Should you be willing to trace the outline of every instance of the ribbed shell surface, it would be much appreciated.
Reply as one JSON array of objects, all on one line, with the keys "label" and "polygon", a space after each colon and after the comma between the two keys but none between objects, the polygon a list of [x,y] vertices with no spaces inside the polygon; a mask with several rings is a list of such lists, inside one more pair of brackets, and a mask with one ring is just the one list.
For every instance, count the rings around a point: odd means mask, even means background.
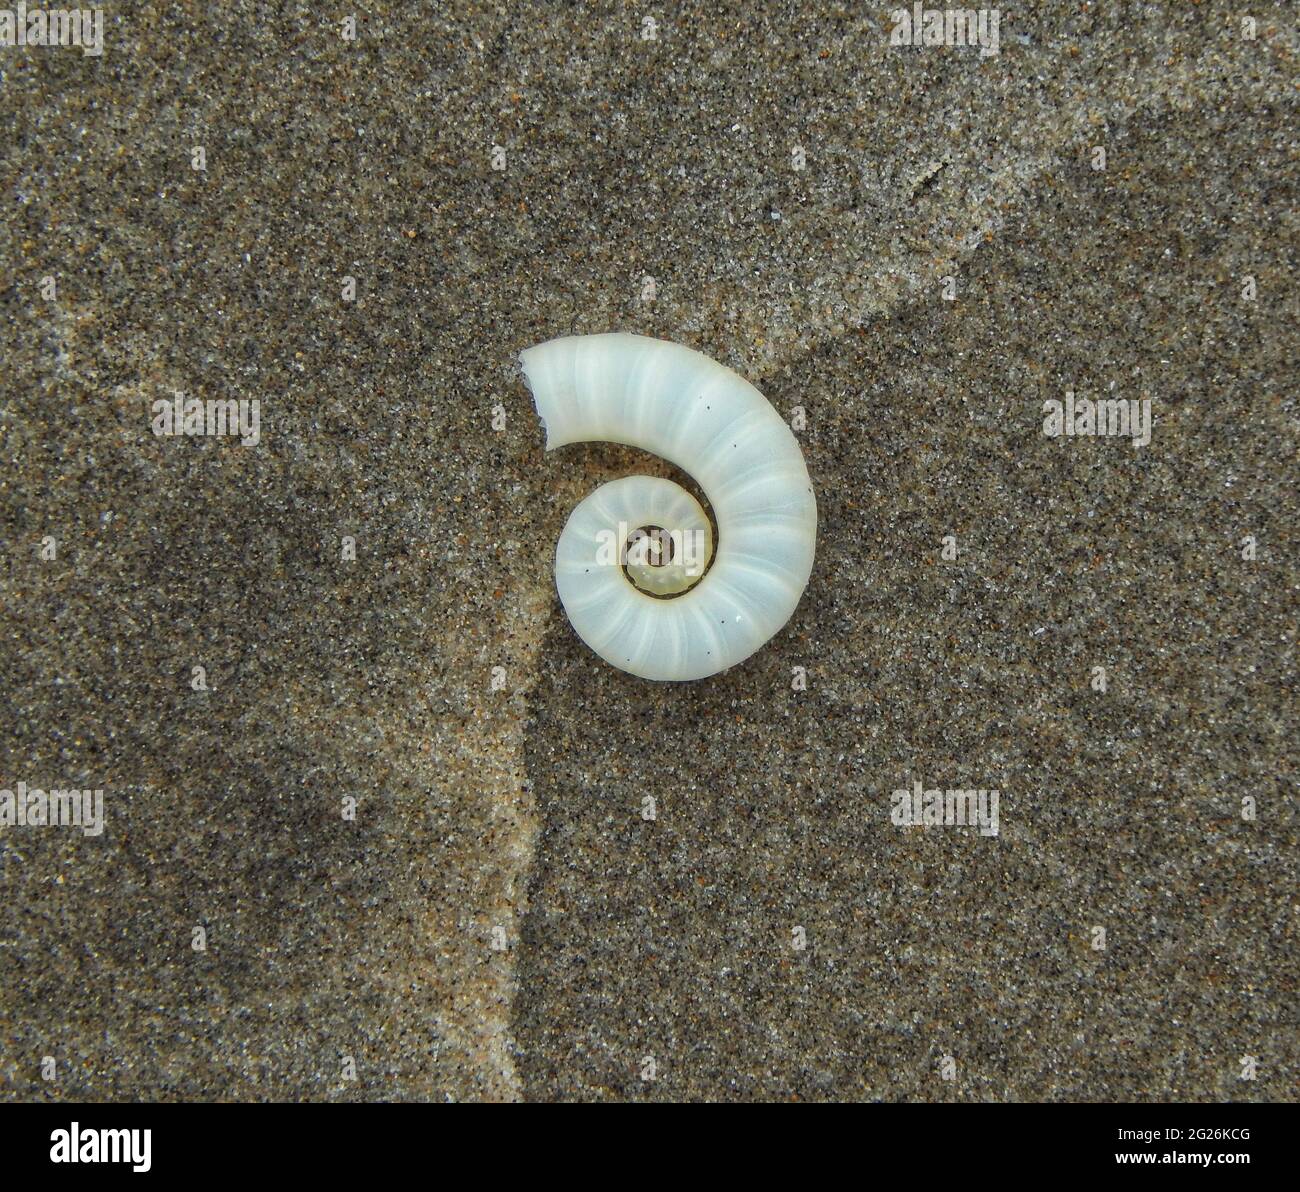
[{"label": "ribbed shell surface", "polygon": [[640,592],[608,557],[608,543],[620,525],[685,530],[707,520],[695,499],[673,482],[636,476],[602,486],[574,508],[555,553],[559,596],[576,631],[595,652],[616,667],[651,680],[694,680],[740,663],[771,638],[790,618],[809,579],[815,551],[816,501],[801,451],[790,429],[756,388],[726,367],[682,345],[630,334],[614,333],[555,339],[523,352],[522,365],[547,435],[547,451],[575,442],[601,440],[631,445],[665,458],[693,477],[711,505],[717,525],[716,557],[704,578],[680,596],[664,599]]}]

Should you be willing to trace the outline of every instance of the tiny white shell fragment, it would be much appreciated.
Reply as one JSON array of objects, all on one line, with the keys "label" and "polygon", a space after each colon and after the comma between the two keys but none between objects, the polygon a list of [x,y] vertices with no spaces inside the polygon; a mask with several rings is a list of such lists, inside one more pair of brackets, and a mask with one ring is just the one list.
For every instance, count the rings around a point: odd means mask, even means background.
[{"label": "tiny white shell fragment", "polygon": [[[801,451],[789,428],[758,390],[731,370],[684,346],[629,333],[556,338],[524,352],[520,360],[551,450],[571,443],[600,440],[627,444],[661,456],[692,476],[707,497],[717,523],[717,556],[709,567],[712,545],[708,517],[690,494],[672,481],[636,475],[602,485],[574,508],[557,545],[555,572],[559,596],[579,637],[611,665],[652,680],[695,680],[723,671],[750,656],[787,623],[807,585],[816,549],[816,500]],[[630,532],[652,527],[667,531],[673,556],[666,567],[626,558],[623,549]],[[629,576],[648,591],[686,591],[666,599],[636,587]]]}]

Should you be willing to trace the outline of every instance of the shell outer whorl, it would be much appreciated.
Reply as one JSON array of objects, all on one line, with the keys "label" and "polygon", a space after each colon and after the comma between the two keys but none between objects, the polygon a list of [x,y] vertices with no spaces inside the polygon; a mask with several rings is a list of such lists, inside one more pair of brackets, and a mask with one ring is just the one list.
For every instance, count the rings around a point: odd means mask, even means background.
[{"label": "shell outer whorl", "polygon": [[598,654],[617,668],[654,680],[693,680],[728,669],[757,650],[788,622],[809,579],[815,551],[816,500],[799,445],[790,429],[756,388],[726,367],[682,345],[624,332],[554,339],[525,351],[520,360],[546,433],[547,452],[574,442],[603,440],[633,446],[666,459],[694,478],[710,501],[718,525],[717,556],[703,578],[672,599],[657,598],[637,589],[624,572],[623,548],[630,532],[656,526],[667,532],[676,550],[687,550],[677,565],[696,564],[694,535],[708,522],[695,498],[671,481],[635,475],[599,487],[574,508],[557,544],[555,573],[560,599],[576,632]]}]

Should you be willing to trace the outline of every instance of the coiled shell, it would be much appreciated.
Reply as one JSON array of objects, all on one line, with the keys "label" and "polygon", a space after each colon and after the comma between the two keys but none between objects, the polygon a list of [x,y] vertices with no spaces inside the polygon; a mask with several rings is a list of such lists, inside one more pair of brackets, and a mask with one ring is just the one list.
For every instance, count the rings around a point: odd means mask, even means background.
[{"label": "coiled shell", "polygon": [[[575,442],[601,440],[631,445],[669,460],[695,479],[711,505],[717,524],[717,555],[701,578],[711,546],[708,518],[693,497],[674,482],[637,475],[603,485],[574,508],[557,545],[555,572],[559,596],[578,635],[609,664],[650,680],[695,680],[722,671],[750,656],[787,623],[807,585],[815,553],[816,502],[802,453],[790,429],[756,388],[726,367],[684,346],[632,334],[614,333],[554,339],[522,353],[522,367],[546,431],[547,451]],[[649,527],[666,529],[677,552],[667,569],[622,559],[628,532]],[[681,590],[685,593],[664,599],[649,592]],[[690,548],[703,534],[703,558]]]}]

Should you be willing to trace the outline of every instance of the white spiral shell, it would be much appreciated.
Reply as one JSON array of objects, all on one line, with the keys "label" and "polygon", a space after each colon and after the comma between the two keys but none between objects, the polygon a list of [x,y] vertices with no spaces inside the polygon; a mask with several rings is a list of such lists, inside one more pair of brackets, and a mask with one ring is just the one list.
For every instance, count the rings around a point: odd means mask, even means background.
[{"label": "white spiral shell", "polygon": [[[684,346],[633,334],[613,333],[553,339],[521,354],[523,370],[547,434],[546,450],[581,441],[605,440],[634,446],[669,460],[695,479],[712,507],[717,525],[717,557],[709,568],[710,524],[698,502],[676,483],[638,475],[603,485],[575,507],[558,541],[555,569],[557,589],[570,621],[583,641],[613,666],[652,680],[695,680],[729,668],[755,652],[789,620],[808,582],[816,546],[816,501],[801,451],[789,428],[759,391],[731,370]],[[629,560],[625,575],[621,550],[628,532],[654,526],[672,532],[677,554],[665,568]],[[691,559],[688,547],[701,534],[705,549]],[[643,590],[685,593],[666,599]]]}]

